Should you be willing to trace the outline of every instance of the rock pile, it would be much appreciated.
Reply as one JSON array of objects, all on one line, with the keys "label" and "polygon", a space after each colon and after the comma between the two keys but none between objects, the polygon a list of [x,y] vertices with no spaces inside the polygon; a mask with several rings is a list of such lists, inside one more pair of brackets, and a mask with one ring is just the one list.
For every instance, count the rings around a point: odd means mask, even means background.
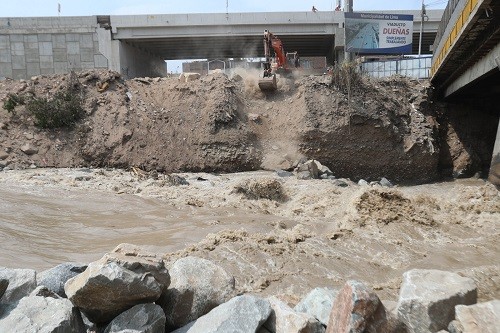
[{"label": "rock pile", "polygon": [[393,311],[385,306],[374,291],[359,281],[347,281],[342,289],[315,288],[293,308],[275,296],[264,298],[253,295],[235,295],[235,279],[220,267],[209,261],[194,257],[180,258],[168,268],[160,256],[128,244],[122,244],[99,260],[86,266],[72,263],[63,264],[37,275],[33,270],[0,269],[0,332],[160,332],[191,333],[199,332],[322,333],[365,332],[408,333],[447,332],[454,333],[477,332],[496,332],[500,321],[500,300],[477,304],[477,289],[474,281],[450,272],[434,270],[412,270],[404,273],[398,302]]}]

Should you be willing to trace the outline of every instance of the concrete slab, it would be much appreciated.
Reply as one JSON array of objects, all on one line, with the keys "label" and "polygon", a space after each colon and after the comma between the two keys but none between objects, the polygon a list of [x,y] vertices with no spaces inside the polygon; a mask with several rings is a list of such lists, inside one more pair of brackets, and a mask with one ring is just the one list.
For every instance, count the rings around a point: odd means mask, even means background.
[{"label": "concrete slab", "polygon": [[24,42],[27,43],[38,43],[38,36],[36,35],[25,35],[24,38]]},{"label": "concrete slab", "polygon": [[26,59],[24,55],[20,56],[14,55],[12,57],[12,66],[13,70],[26,70]]},{"label": "concrete slab", "polygon": [[48,56],[42,55],[40,55],[40,65],[41,69],[53,68],[54,64],[54,60],[52,55]]},{"label": "concrete slab", "polygon": [[484,75],[492,71],[497,71],[498,69],[497,64],[495,60],[500,54],[500,42],[495,47],[491,48],[489,52],[478,61],[471,66],[462,74],[450,84],[448,86],[445,91],[445,96],[447,97],[457,92],[462,88],[480,78]]},{"label": "concrete slab", "polygon": [[0,35],[0,50],[6,48],[10,48],[10,39],[8,35]]},{"label": "concrete slab", "polygon": [[24,79],[27,77],[27,73],[26,69],[14,69],[12,74],[12,78],[17,80]]},{"label": "concrete slab", "polygon": [[94,62],[93,61],[91,62],[81,62],[81,68],[84,69],[91,69],[95,68]]},{"label": "concrete slab", "polygon": [[6,63],[0,62],[0,77],[7,77],[12,78],[13,74],[11,63]]},{"label": "concrete slab", "polygon": [[108,62],[107,58],[102,55],[98,54],[100,55],[94,55],[94,63],[96,67],[101,68],[108,68]]},{"label": "concrete slab", "polygon": [[0,49],[0,63],[9,63],[10,66],[11,60],[12,62],[10,51],[5,49]]},{"label": "concrete slab", "polygon": [[39,63],[40,61],[40,57],[38,49],[27,49],[25,53],[27,63],[31,63],[35,62]]},{"label": "concrete slab", "polygon": [[39,52],[40,56],[52,56],[53,52],[53,45],[51,41],[49,42],[40,42],[39,45]]},{"label": "concrete slab", "polygon": [[93,38],[92,34],[84,34],[80,35],[80,40],[79,40],[81,49],[82,48],[93,48]]},{"label": "concrete slab", "polygon": [[29,77],[36,76],[41,74],[40,65],[40,63],[29,63],[28,61],[27,66],[27,76]]},{"label": "concrete slab", "polygon": [[24,56],[25,54],[24,46],[24,42],[11,42],[11,54],[13,55],[20,56]]},{"label": "concrete slab", "polygon": [[66,45],[68,57],[70,55],[79,55],[80,53],[80,46],[79,42],[67,42]]},{"label": "concrete slab", "polygon": [[79,42],[80,40],[80,36],[79,34],[75,34],[69,33],[70,34],[66,34],[66,41],[69,42]]},{"label": "concrete slab", "polygon": [[53,36],[52,34],[52,39],[53,47],[54,49],[59,48],[57,49],[62,49],[66,48],[66,35],[64,34],[54,34]]},{"label": "concrete slab", "polygon": [[67,62],[69,70],[70,69],[79,69],[81,68],[81,64],[80,55],[78,54],[74,55],[68,55],[68,62]]},{"label": "concrete slab", "polygon": [[80,51],[80,58],[82,62],[94,62],[94,52],[93,48],[81,48]]},{"label": "concrete slab", "polygon": [[38,41],[41,42],[51,42],[52,40],[52,35],[50,34],[38,34]]},{"label": "concrete slab", "polygon": [[67,57],[67,50],[66,48],[58,49],[54,48],[56,49],[53,49],[53,55],[54,61],[59,62],[66,62],[68,58]]},{"label": "concrete slab", "polygon": [[41,68],[41,75],[50,75],[55,73],[54,70],[54,68],[45,68],[47,69]]},{"label": "concrete slab", "polygon": [[8,37],[10,37],[10,41],[13,42],[24,42],[24,35],[20,34],[12,34]]},{"label": "concrete slab", "polygon": [[57,74],[67,73],[68,71],[68,63],[66,62],[55,62],[53,68],[54,68],[54,72]]}]

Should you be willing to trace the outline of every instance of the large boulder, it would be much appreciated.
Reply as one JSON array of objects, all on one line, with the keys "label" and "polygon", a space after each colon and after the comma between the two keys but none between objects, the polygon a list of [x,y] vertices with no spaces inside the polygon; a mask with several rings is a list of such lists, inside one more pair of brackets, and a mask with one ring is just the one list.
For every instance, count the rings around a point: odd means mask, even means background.
[{"label": "large boulder", "polygon": [[60,298],[56,299],[48,297],[30,296],[20,300],[17,305],[12,304],[7,306],[0,314],[0,332],[18,332],[63,333],[84,332],[84,326],[79,312],[69,300]]},{"label": "large boulder", "polygon": [[325,326],[328,324],[328,320],[332,309],[333,303],[339,291],[331,288],[315,288],[310,292],[295,306],[294,311],[306,313],[314,317],[319,321]]},{"label": "large boulder", "polygon": [[137,304],[155,302],[170,283],[170,277],[163,260],[132,245],[121,244],[112,252],[107,254],[98,261],[90,263],[87,269],[82,273],[68,280],[65,285],[65,292],[70,300],[81,309],[92,322],[100,324],[108,322],[122,312]]},{"label": "large boulder", "polygon": [[285,303],[273,296],[268,299],[270,303],[272,310],[271,314],[268,320],[264,323],[264,327],[269,331],[273,333],[321,333],[325,332],[325,329],[319,321],[306,313],[296,312]]},{"label": "large boulder", "polygon": [[155,304],[149,303],[147,304],[139,304],[122,313],[112,320],[110,324],[105,329],[104,333],[118,333],[122,332],[133,333],[161,333],[165,332],[165,321],[166,323],[165,315],[161,307]]},{"label": "large boulder", "polygon": [[167,326],[175,328],[181,327],[207,313],[214,308],[230,299],[234,295],[235,279],[222,268],[207,260],[195,257],[186,257],[177,260],[170,269],[171,281],[170,287],[165,291],[158,303],[162,306],[165,312],[167,320]]},{"label": "large boulder", "polygon": [[37,282],[38,286],[44,286],[48,288],[48,289],[62,297],[66,298],[64,287],[65,283],[70,279],[83,272],[87,268],[87,264],[73,263],[63,263],[37,274]]},{"label": "large boulder", "polygon": [[29,269],[12,269],[0,267],[0,280],[8,280],[8,286],[5,291],[1,299],[0,298],[0,303],[13,303],[18,301],[22,298],[29,295],[36,287],[36,271]]},{"label": "large boulder", "polygon": [[452,321],[448,327],[448,331],[454,333],[498,333],[500,326],[500,300],[495,300],[468,306],[464,305],[457,305],[455,308],[455,316],[456,320]]},{"label": "large boulder", "polygon": [[195,321],[179,329],[174,331],[174,333],[223,333],[246,332],[256,332],[270,316],[272,310],[269,301],[250,295],[244,295],[235,297],[229,301],[215,308],[207,314],[201,317]]},{"label": "large boulder", "polygon": [[179,77],[179,81],[184,83],[193,81],[197,80],[202,76],[198,73],[189,73],[185,72],[187,73],[181,73]]},{"label": "large boulder", "polygon": [[446,329],[448,325],[455,317],[455,306],[461,304],[469,305],[477,302],[477,289],[473,279],[462,277],[457,274],[450,272],[435,270],[423,270],[413,269],[403,274],[403,279],[398,302],[398,316],[401,321],[405,323],[410,332],[421,333],[436,332],[443,329]]},{"label": "large boulder", "polygon": [[386,311],[382,303],[374,292],[362,283],[357,281],[347,281],[335,299],[328,323],[326,332],[331,333],[354,333],[373,332],[396,333],[402,333],[406,332],[404,326],[396,320],[396,318]]},{"label": "large boulder", "polygon": [[0,278],[0,300],[7,289],[9,284],[9,280],[6,278]]}]

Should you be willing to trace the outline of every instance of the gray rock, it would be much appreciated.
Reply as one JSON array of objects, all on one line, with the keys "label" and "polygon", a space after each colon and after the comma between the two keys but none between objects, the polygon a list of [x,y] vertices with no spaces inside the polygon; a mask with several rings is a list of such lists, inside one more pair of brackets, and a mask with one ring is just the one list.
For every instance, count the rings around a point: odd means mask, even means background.
[{"label": "gray rock", "polygon": [[38,149],[37,149],[30,144],[28,142],[21,147],[21,151],[27,155],[32,155],[38,153]]},{"label": "gray rock", "polygon": [[9,157],[9,154],[3,151],[0,151],[0,160],[4,160]]},{"label": "gray rock", "polygon": [[103,333],[161,333],[165,332],[165,324],[166,320],[165,315],[161,307],[155,304],[150,303],[146,304],[139,304],[122,313],[112,320]]},{"label": "gray rock", "polygon": [[309,171],[312,177],[312,178],[317,179],[319,178],[319,171],[320,167],[322,167],[321,163],[315,160],[310,160],[306,162],[303,165],[299,166],[300,171],[305,171],[305,170]]},{"label": "gray rock", "polygon": [[264,323],[264,327],[273,333],[323,333],[325,330],[324,326],[314,317],[305,313],[295,311],[285,303],[273,296],[274,297],[267,298],[271,305],[272,311],[268,320]]},{"label": "gray rock", "polygon": [[82,320],[78,311],[68,299],[60,299],[48,298],[37,296],[30,296],[21,299],[17,305],[12,305],[6,306],[7,309],[0,314],[0,332],[24,332],[63,333],[84,332],[84,328]]},{"label": "gray rock", "polygon": [[137,304],[155,302],[170,283],[170,276],[162,259],[157,258],[155,254],[148,253],[133,245],[121,244],[112,252],[107,254],[98,261],[90,263],[87,269],[82,273],[68,280],[65,285],[65,292],[70,300],[94,323],[107,323],[119,314]]},{"label": "gray rock", "polygon": [[47,288],[48,287],[42,286],[37,286],[30,294],[29,296],[34,296],[49,297],[57,299],[58,299],[62,298],[57,294]]},{"label": "gray rock", "polygon": [[[480,333],[497,333],[500,326],[500,299],[487,302],[466,306],[467,305],[457,305],[455,308],[455,316],[456,320],[452,322],[448,328],[449,332]],[[454,329],[449,329],[451,325]]]},{"label": "gray rock", "polygon": [[64,284],[70,279],[83,272],[87,268],[87,264],[75,263],[63,263],[52,268],[37,274],[37,283],[39,286],[42,285],[48,288],[48,289],[62,297],[67,298],[64,290]]},{"label": "gray rock", "polygon": [[335,186],[344,187],[348,187],[349,185],[348,183],[342,180],[338,179],[334,179],[333,178],[332,183]]},{"label": "gray rock", "polygon": [[279,169],[278,169],[274,171],[276,172],[276,174],[280,177],[289,177],[293,176],[293,173],[291,172]]},{"label": "gray rock", "polygon": [[9,280],[6,278],[0,278],[0,300],[7,289],[9,284]]},{"label": "gray rock", "polygon": [[313,178],[310,172],[308,171],[299,171],[301,172],[297,172],[296,177],[301,180],[308,180]]},{"label": "gray rock", "polygon": [[31,269],[12,269],[0,267],[0,279],[7,279],[9,282],[8,286],[3,295],[0,301],[2,303],[13,303],[18,301],[22,298],[29,295],[36,287],[36,272]]},{"label": "gray rock", "polygon": [[326,332],[331,333],[335,333],[339,332],[344,333],[363,333],[368,326],[368,322],[374,315],[381,304],[376,294],[359,281],[347,281],[336,297],[334,301]]},{"label": "gray rock", "polygon": [[256,332],[270,316],[272,310],[269,301],[250,295],[244,295],[235,297],[229,301],[215,308],[207,314],[201,317],[195,321],[179,329],[174,331],[174,333],[220,333],[249,332]]},{"label": "gray rock", "polygon": [[327,332],[334,333],[342,332],[343,333],[381,332],[386,333],[408,333],[403,324],[397,320],[396,316],[386,310],[376,294],[362,283],[355,281],[348,281],[340,291],[334,301],[327,328]]},{"label": "gray rock", "polygon": [[455,316],[455,306],[461,304],[467,305],[476,303],[477,297],[477,288],[473,280],[469,278],[462,277],[457,274],[450,272],[435,270],[422,270],[414,269],[403,274],[403,281],[398,302],[398,316],[401,321],[406,324],[410,332],[421,333],[436,332],[442,329],[446,329]]},{"label": "gray rock", "polygon": [[396,301],[388,300],[383,300],[382,302],[384,306],[387,311],[392,313],[397,316],[397,307],[398,303]]},{"label": "gray rock", "polygon": [[361,178],[358,182],[358,185],[361,186],[368,186],[369,184],[366,180],[362,179]]},{"label": "gray rock", "polygon": [[330,315],[335,298],[339,292],[337,290],[330,288],[315,288],[310,292],[295,306],[294,310],[300,312],[306,313],[314,317],[318,320],[325,326],[328,324],[329,315]]},{"label": "gray rock", "polygon": [[332,176],[334,175],[332,171],[327,167],[323,165],[321,165],[319,169],[319,172],[320,176],[324,176],[329,177],[327,176]]},{"label": "gray rock", "polygon": [[186,257],[178,260],[173,264],[170,270],[171,280],[170,286],[163,294],[158,304],[162,306],[167,318],[167,327],[177,328],[183,326],[205,314],[214,308],[230,299],[234,295],[235,279],[222,268],[207,260],[195,257]]},{"label": "gray rock", "polygon": [[386,187],[392,187],[394,186],[389,180],[384,177],[382,177],[379,183],[380,183],[381,186]]}]

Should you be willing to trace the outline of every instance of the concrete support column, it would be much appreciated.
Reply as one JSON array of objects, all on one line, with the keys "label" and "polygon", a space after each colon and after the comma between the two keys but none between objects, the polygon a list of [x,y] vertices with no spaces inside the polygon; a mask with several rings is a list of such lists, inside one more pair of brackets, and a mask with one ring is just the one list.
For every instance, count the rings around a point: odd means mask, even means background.
[{"label": "concrete support column", "polygon": [[499,122],[496,137],[496,139],[493,151],[492,158],[488,180],[492,183],[498,187],[500,187],[500,120]]}]

